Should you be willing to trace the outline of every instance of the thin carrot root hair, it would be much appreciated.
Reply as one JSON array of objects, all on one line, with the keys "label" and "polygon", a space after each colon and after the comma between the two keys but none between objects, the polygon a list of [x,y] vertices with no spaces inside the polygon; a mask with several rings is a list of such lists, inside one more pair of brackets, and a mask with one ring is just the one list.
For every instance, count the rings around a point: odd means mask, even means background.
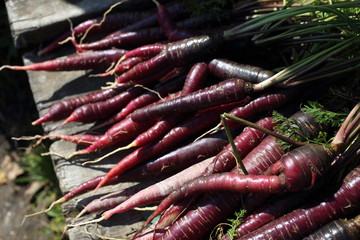
[{"label": "thin carrot root hair", "polygon": [[66,159],[70,159],[69,158],[61,154],[54,152],[48,151],[50,152],[41,153],[41,156],[47,156],[51,155]]},{"label": "thin carrot root hair", "polygon": [[133,210],[140,211],[155,211],[157,207],[155,206],[151,207],[134,207]]},{"label": "thin carrot root hair", "polygon": [[129,149],[133,147],[136,147],[137,146],[135,142],[133,142],[123,147],[118,148],[113,151],[106,154],[101,157],[98,158],[90,161],[85,161],[87,162],[82,163],[83,166],[89,164],[97,163],[114,154],[121,151]]},{"label": "thin carrot root hair", "polygon": [[69,224],[68,227],[74,227],[86,225],[94,223],[102,222],[100,221],[107,220],[102,216],[99,218],[87,221],[82,222],[75,224]]},{"label": "thin carrot root hair", "polygon": [[105,11],[101,20],[99,23],[95,23],[93,24],[88,28],[86,30],[82,37],[80,39],[79,44],[82,44],[85,39],[87,36],[90,30],[95,27],[100,26],[104,23],[108,14],[116,7],[126,1],[126,0],[122,1],[120,1],[112,5]]},{"label": "thin carrot root hair", "polygon": [[195,139],[193,142],[195,142],[208,135],[214,134],[218,132],[222,129],[222,124],[220,123],[218,124],[214,127],[205,132]]},{"label": "thin carrot root hair", "polygon": [[23,222],[28,218],[34,216],[47,213],[48,212],[56,205],[60,204],[66,201],[67,200],[63,197],[60,198],[52,203],[51,204],[47,209],[40,211],[30,214],[24,216]]},{"label": "thin carrot root hair", "polygon": [[70,41],[74,44],[74,42],[76,43],[74,31],[73,24],[71,20],[69,19],[67,19],[70,25],[70,29],[72,34],[70,34],[72,35],[63,40],[58,42],[59,45],[62,45]]}]

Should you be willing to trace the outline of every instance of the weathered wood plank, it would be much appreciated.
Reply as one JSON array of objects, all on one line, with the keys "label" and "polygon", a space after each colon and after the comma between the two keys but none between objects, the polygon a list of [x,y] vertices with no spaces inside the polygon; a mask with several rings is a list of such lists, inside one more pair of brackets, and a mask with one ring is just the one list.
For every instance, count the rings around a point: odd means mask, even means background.
[{"label": "weathered wood plank", "polygon": [[[46,112],[51,104],[63,98],[77,95],[97,89],[110,79],[91,78],[85,71],[61,72],[42,72],[28,72],[30,84],[33,92],[35,102],[39,110],[40,115]],[[105,173],[117,162],[121,155],[110,157],[102,162],[97,164],[82,166],[81,163],[88,160],[92,160],[104,153],[98,153],[96,154],[76,157],[70,160],[55,156],[52,157],[56,174],[59,180],[61,191],[66,192],[83,182]],[[97,234],[110,237],[125,238],[132,234],[135,230],[140,228],[146,216],[142,212],[131,211],[112,218],[97,225]],[[123,183],[101,189],[93,196],[92,192],[82,195],[67,203],[63,204],[63,212],[67,218],[67,222],[70,223],[73,217],[82,209],[83,205],[89,202],[96,197],[109,192],[117,191],[133,185],[136,183]],[[50,151],[66,156],[77,150],[77,145],[61,141],[56,141],[51,146]],[[89,129],[93,124],[72,123],[49,133],[74,134]],[[85,231],[89,231],[89,226],[82,226],[69,229],[68,231],[70,239],[94,239]],[[42,59],[30,53],[24,56],[24,64],[29,64],[34,61],[39,61]],[[43,125],[45,131],[48,132],[60,123],[48,123]],[[86,221],[95,218],[97,215],[89,214],[79,219],[79,221]]]}]

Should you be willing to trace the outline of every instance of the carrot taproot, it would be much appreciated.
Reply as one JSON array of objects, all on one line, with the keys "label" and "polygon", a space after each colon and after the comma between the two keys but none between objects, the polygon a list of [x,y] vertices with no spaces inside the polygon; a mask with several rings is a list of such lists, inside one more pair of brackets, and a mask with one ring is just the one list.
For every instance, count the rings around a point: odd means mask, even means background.
[{"label": "carrot taproot", "polygon": [[131,80],[137,80],[142,78],[148,75],[158,71],[164,66],[173,66],[173,67],[186,65],[186,63],[193,62],[208,54],[213,53],[218,45],[222,42],[222,34],[215,34],[213,35],[204,35],[200,36],[170,43],[166,44],[162,51],[160,53],[146,61],[135,66],[133,68],[121,75],[119,77],[116,81],[118,83],[127,82]]},{"label": "carrot taproot", "polygon": [[154,88],[154,91],[147,91],[143,94],[136,98],[132,100],[119,112],[108,120],[96,127],[101,127],[112,124],[118,122],[127,116],[132,112],[138,109],[154,102],[160,100],[160,98],[166,99],[170,98],[170,94],[180,89],[184,81],[185,75],[181,74],[176,76],[161,84]]},{"label": "carrot taproot", "polygon": [[[59,36],[45,47],[38,51],[38,55],[43,55],[51,52],[59,48],[62,44],[58,43],[65,40],[73,35],[74,37],[78,38],[82,36],[87,32],[88,34],[101,33],[107,32],[132,23],[143,18],[148,16],[151,13],[147,12],[141,12],[118,12],[107,14],[105,18],[104,17],[100,17],[89,19],[80,23],[72,29],[74,31],[67,31]],[[89,30],[87,29],[92,28]]]},{"label": "carrot taproot", "polygon": [[150,216],[150,219],[157,215],[169,206],[176,199],[178,199],[185,194],[189,194],[208,189],[212,191],[217,190],[229,190],[238,191],[242,193],[255,192],[272,193],[278,193],[286,190],[294,192],[310,188],[313,186],[318,176],[322,175],[328,170],[333,159],[336,153],[343,150],[345,144],[349,144],[356,135],[354,134],[359,130],[358,126],[360,121],[360,114],[356,114],[360,107],[359,102],[350,113],[339,130],[332,143],[332,147],[326,147],[316,144],[308,144],[297,148],[287,153],[277,162],[269,168],[265,175],[253,176],[255,175],[242,175],[231,173],[214,174],[200,177],[190,182],[189,185],[184,185],[179,189],[175,191],[171,194],[159,205],[157,210]]},{"label": "carrot taproot", "polygon": [[96,75],[100,77],[105,77],[111,75],[115,73],[125,72],[139,63],[145,60],[145,58],[139,57],[134,57],[126,59],[114,67],[113,69],[103,73]]},{"label": "carrot taproot", "polygon": [[78,70],[101,69],[105,69],[109,67],[113,64],[117,62],[127,51],[122,49],[109,49],[107,50],[97,51],[75,54],[43,62],[35,63],[29,65],[23,66],[15,66],[3,65],[0,69],[8,68],[14,70],[42,71],[65,71]]},{"label": "carrot taproot", "polygon": [[100,90],[93,93],[86,94],[81,96],[72,97],[58,102],[51,106],[49,110],[42,116],[38,119],[32,122],[33,125],[39,124],[50,121],[54,121],[59,120],[66,117],[70,115],[73,110],[80,106],[85,104],[104,100],[114,96],[125,89],[133,84],[125,84],[123,85],[119,85],[113,88]]},{"label": "carrot taproot", "polygon": [[[207,231],[200,233],[193,231],[188,232],[187,227],[200,224],[200,226],[208,231],[216,224],[215,220],[219,218],[214,211],[224,211],[233,207],[233,211],[240,206],[235,201],[232,205],[227,202],[223,202],[223,198],[207,199],[210,197],[206,196],[200,199],[201,203],[195,203],[194,209],[202,208],[200,209],[198,214],[194,216],[191,211],[185,214],[186,217],[182,217],[176,222],[176,226],[170,226],[171,232],[170,234],[176,234],[179,238],[186,237],[183,233],[187,231],[187,235],[191,239],[198,238]],[[284,152],[276,142],[274,137],[268,135],[264,140],[249,153],[244,158],[242,161],[248,173],[255,174],[260,174],[270,166],[281,158]],[[314,137],[320,129],[314,118],[307,114],[301,111],[298,111],[290,117],[297,120],[302,132],[306,133],[310,136]],[[215,161],[209,165],[208,169],[206,170],[207,174],[214,172],[223,172],[230,169],[235,166],[235,158],[231,155],[229,160],[223,157],[223,161]],[[173,221],[173,218],[177,216],[184,211],[184,207],[178,207],[176,203],[173,208],[177,208],[171,216],[163,216],[170,219],[160,218],[159,222],[165,222],[165,224]],[[251,211],[258,205],[249,197],[245,199],[244,205],[247,210]],[[229,193],[231,198],[238,198],[240,194],[234,193]],[[197,220],[207,218],[207,222],[197,222]],[[151,216],[147,221],[147,222],[151,221]],[[220,157],[225,153],[217,155]],[[201,204],[208,206],[204,208]],[[272,143],[269,147],[268,143]],[[165,227],[162,223],[161,227]],[[216,206],[211,206],[212,203]]]},{"label": "carrot taproot", "polygon": [[142,147],[140,147],[124,158],[115,166],[108,172],[102,182],[100,182],[96,190],[105,184],[107,180],[111,178],[115,175],[119,175],[123,173],[130,168],[155,156],[168,150],[187,138],[206,129],[218,121],[219,117],[219,114],[232,108],[239,103],[233,103],[228,105],[220,106],[216,108],[209,109],[197,114],[193,117],[189,118],[189,120],[182,122],[176,126],[171,130],[157,143]]},{"label": "carrot taproot", "polygon": [[[174,175],[150,186],[136,193],[129,198],[124,201],[120,203],[117,199],[112,198],[108,201],[106,201],[107,209],[101,208],[102,210],[106,210],[101,217],[91,222],[99,222],[109,218],[113,215],[119,213],[124,212],[136,207],[157,202],[164,198],[168,193],[177,188],[187,181],[201,175],[204,169],[211,160],[212,159],[206,159],[194,165]],[[92,210],[100,210],[97,208],[95,209],[93,205],[92,208],[89,208],[85,211]]]},{"label": "carrot taproot", "polygon": [[131,118],[135,121],[145,121],[151,118],[155,117],[159,117],[165,113],[167,114],[175,112],[190,112],[210,107],[235,101],[239,101],[244,98],[252,91],[252,87],[250,83],[245,82],[240,79],[229,79],[219,83],[184,96],[180,96],[174,99],[154,105],[144,108],[138,110],[132,113]]},{"label": "carrot taproot", "polygon": [[359,209],[360,201],[359,203],[360,195],[359,197],[360,189],[360,168],[357,167],[347,175],[340,187],[327,198],[316,202],[293,211],[285,215],[238,239],[258,239],[256,240],[265,239],[301,239],[325,224],[337,218],[346,216],[354,211]]},{"label": "carrot taproot", "polygon": [[[186,116],[179,114],[173,114],[173,115],[165,117],[160,120],[156,123],[150,128],[146,131],[137,137],[128,145],[120,149],[127,149],[133,147],[144,146],[148,144],[152,143],[158,139],[159,139],[169,131],[173,125],[180,121],[182,119]],[[208,71],[206,63],[198,63],[193,65],[186,77],[184,85],[180,95],[188,94],[201,88],[206,79],[207,75],[207,71]]]},{"label": "carrot taproot", "polygon": [[181,30],[177,27],[175,22],[174,22],[170,13],[164,6],[157,1],[153,0],[157,7],[157,16],[158,22],[165,34],[168,40],[173,41],[181,40],[186,38],[193,37],[194,35],[195,34],[185,30]]},{"label": "carrot taproot", "polygon": [[75,121],[78,122],[92,122],[108,116],[125,106],[129,102],[136,97],[143,93],[144,89],[138,86],[135,86],[121,93],[120,93],[115,96],[110,98],[103,101],[99,101],[94,103],[89,103],[81,106],[77,108],[72,112],[70,116],[65,119],[61,124],[62,125]]},{"label": "carrot taproot", "polygon": [[153,124],[156,120],[149,121],[145,123],[144,122],[139,124],[135,122],[133,122],[131,118],[127,118],[114,125],[103,134],[98,141],[95,142],[86,148],[75,152],[71,154],[68,158],[78,155],[85,154],[98,151],[103,149],[109,147],[119,144],[124,144],[128,142],[146,129]]},{"label": "carrot taproot", "polygon": [[302,239],[307,240],[318,240],[333,239],[346,240],[344,239],[351,240],[356,240],[360,234],[360,215],[359,215],[354,218],[346,220],[340,219],[335,220],[327,224],[308,236]]},{"label": "carrot taproot", "polygon": [[151,27],[153,28],[148,28],[135,31],[123,32],[113,36],[112,38],[108,37],[97,41],[86,43],[78,44],[74,42],[75,48],[76,46],[77,51],[82,52],[108,49],[116,47],[117,48],[125,48],[134,47],[159,41],[164,39],[165,37],[162,31],[159,27]]}]

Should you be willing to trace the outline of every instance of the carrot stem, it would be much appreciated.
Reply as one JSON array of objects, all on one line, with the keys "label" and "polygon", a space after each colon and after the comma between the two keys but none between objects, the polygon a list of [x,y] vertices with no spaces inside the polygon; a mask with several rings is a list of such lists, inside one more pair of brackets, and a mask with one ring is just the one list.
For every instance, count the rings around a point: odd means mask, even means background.
[{"label": "carrot stem", "polygon": [[251,122],[241,118],[238,118],[234,116],[227,113],[224,113],[223,116],[232,120],[237,121],[244,125],[252,127],[258,130],[262,131],[267,134],[273,136],[296,146],[302,146],[307,145],[310,143],[299,142],[291,139],[275,132],[259,126]]}]

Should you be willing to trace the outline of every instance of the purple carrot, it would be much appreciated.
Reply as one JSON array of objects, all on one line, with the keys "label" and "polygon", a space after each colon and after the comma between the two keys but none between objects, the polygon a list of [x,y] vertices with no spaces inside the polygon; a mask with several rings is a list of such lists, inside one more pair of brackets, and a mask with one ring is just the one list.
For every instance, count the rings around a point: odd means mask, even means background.
[{"label": "purple carrot", "polygon": [[43,62],[35,63],[29,65],[23,66],[13,66],[5,65],[1,67],[1,69],[6,68],[17,70],[43,71],[65,71],[78,70],[101,69],[105,69],[109,67],[113,64],[117,62],[127,51],[122,49],[108,49],[110,50],[95,51],[77,54],[67,56]]},{"label": "purple carrot", "polygon": [[127,118],[114,125],[103,134],[100,139],[88,147],[84,149],[75,152],[67,158],[70,158],[76,155],[85,154],[98,151],[118,144],[125,144],[127,143],[154,123],[156,120],[140,123],[133,122],[131,118]]},{"label": "purple carrot", "polygon": [[220,33],[215,35],[205,35],[187,39],[166,44],[162,51],[157,55],[144,62],[137,65],[131,69],[120,76],[116,81],[119,83],[123,82],[127,82],[131,80],[138,80],[148,75],[158,71],[164,66],[183,66],[188,63],[193,62],[216,51],[217,47],[222,43],[222,36]]},{"label": "purple carrot", "polygon": [[157,143],[139,148],[124,158],[115,166],[109,171],[103,181],[98,184],[97,189],[104,185],[108,179],[112,178],[115,175],[119,175],[138,164],[158,155],[169,149],[173,147],[177,144],[193,135],[205,130],[214,124],[219,120],[219,114],[229,110],[239,103],[235,103],[227,105],[221,106],[215,108],[209,109],[197,114],[193,117],[188,120],[181,123],[176,126],[168,133]]},{"label": "purple carrot", "polygon": [[96,75],[100,77],[105,77],[111,75],[115,73],[121,73],[126,71],[133,67],[139,63],[145,60],[145,58],[139,57],[134,57],[126,59],[117,65],[111,70],[101,74]]},{"label": "purple carrot", "polygon": [[254,240],[267,239],[301,239],[325,224],[339,217],[344,217],[348,214],[351,214],[360,208],[360,168],[358,167],[349,173],[344,180],[340,188],[328,198],[322,201],[316,202],[311,205],[293,211],[252,232],[238,239],[250,239]]},{"label": "purple carrot", "polygon": [[80,96],[69,98],[58,102],[51,106],[47,113],[46,113],[38,119],[31,123],[34,125],[39,124],[50,121],[54,121],[62,119],[70,115],[72,111],[78,107],[88,103],[91,103],[105,100],[114,96],[125,89],[132,84],[126,84],[128,85],[117,86],[110,89],[106,89]]},{"label": "purple carrot", "polygon": [[212,74],[217,77],[223,80],[231,78],[238,78],[254,83],[262,82],[275,74],[273,71],[265,70],[259,67],[243,64],[232,61],[225,59],[214,59],[209,62],[209,69]]},{"label": "purple carrot", "polygon": [[[233,109],[229,114],[239,118],[247,118],[248,115],[274,110],[279,107],[284,105],[293,99],[294,99],[299,90],[295,88],[291,88],[287,89],[274,91],[270,93],[266,93],[256,98],[250,102],[246,105],[238,108]],[[227,124],[231,128],[233,128],[240,124],[230,119],[226,119]]]},{"label": "purple carrot", "polygon": [[[239,203],[234,201],[231,205],[228,201],[230,194],[230,198],[240,199],[240,195],[235,193],[220,194],[215,198],[211,198],[208,196],[201,199],[199,203],[196,204],[195,209],[202,209],[201,212],[195,215],[191,211],[177,221],[170,229],[167,233],[167,236],[175,235],[180,239],[193,239],[202,236],[219,222],[225,215],[221,214],[217,214],[217,212],[227,211],[232,208],[232,212],[239,207]],[[261,174],[265,167],[272,164],[278,160],[283,154],[275,149],[269,157],[271,159],[265,159],[267,163],[265,164],[260,163],[256,164],[258,160],[257,157],[267,153],[267,144],[260,143],[257,147],[248,154],[243,160],[245,167],[250,174]],[[309,132],[309,135],[316,134],[313,129],[318,127],[313,127],[314,119],[308,115],[302,112],[298,112],[291,117],[303,123],[299,124],[304,132]],[[201,233],[196,233],[198,232],[193,230],[200,227],[206,230]],[[207,218],[206,223],[196,222],[202,218]],[[220,164],[218,164],[217,171],[223,171]],[[273,145],[278,149],[279,149],[279,145]],[[233,158],[233,166],[235,166],[235,161]],[[189,227],[190,226],[194,226],[195,228]],[[265,138],[269,140],[269,137]],[[272,162],[268,161],[272,159]],[[214,206],[210,205],[214,203]]]},{"label": "purple carrot", "polygon": [[86,104],[79,107],[74,110],[69,117],[65,119],[65,120],[61,125],[74,121],[79,122],[92,122],[96,120],[102,119],[112,114],[123,107],[133,99],[141,95],[145,90],[141,87],[135,86],[115,96],[106,100],[93,103]]},{"label": "purple carrot", "polygon": [[302,239],[305,240],[323,240],[330,239],[357,240],[360,235],[360,215],[358,215],[358,216],[352,219],[345,220],[339,219],[333,221],[327,224],[308,236]]},{"label": "purple carrot", "polygon": [[[61,42],[73,35],[76,39],[82,36],[87,32],[90,34],[97,33],[102,33],[107,32],[118,29],[120,27],[125,26],[136,21],[148,16],[151,13],[147,12],[117,12],[115,13],[111,13],[106,15],[106,17],[101,17],[89,19],[79,24],[71,31],[70,30],[62,34],[49,44],[38,52],[38,55],[46,54],[53,51],[62,46],[59,42]],[[91,28],[91,30],[87,29]]]},{"label": "purple carrot", "polygon": [[[173,114],[173,115],[165,117],[159,121],[145,132],[141,134],[133,141],[128,145],[120,149],[127,149],[133,147],[144,146],[152,143],[156,141],[166,134],[171,128],[175,124],[185,117],[184,115],[180,114]],[[190,70],[187,76],[185,81],[184,86],[180,94],[180,95],[184,95],[192,92],[197,90],[201,88],[205,81],[207,76],[207,64],[203,63],[196,63]]]},{"label": "purple carrot", "polygon": [[285,190],[295,192],[310,188],[313,186],[317,178],[327,172],[335,155],[344,150],[344,146],[353,140],[355,133],[360,130],[355,126],[359,125],[360,118],[356,115],[360,107],[360,102],[353,109],[344,122],[331,144],[331,147],[326,147],[322,145],[312,144],[306,144],[291,151],[282,157],[280,161],[271,166],[266,173],[270,175],[261,175],[257,176],[251,175],[243,175],[231,173],[214,174],[209,176],[204,176],[194,180],[183,186],[171,194],[159,205],[157,210],[152,215],[149,219],[157,215],[186,193],[187,194],[195,193],[208,189],[211,191],[220,190],[237,191],[243,193],[253,192],[272,193],[278,193]]},{"label": "purple carrot", "polygon": [[201,175],[207,165],[210,163],[211,159],[206,159],[172,176],[141,191],[137,193],[127,200],[114,208],[103,213],[101,218],[97,220],[99,221],[110,218],[114,214],[124,212],[136,207],[157,202],[161,200],[166,196],[173,190],[178,188],[187,181],[195,178]]},{"label": "purple carrot", "polygon": [[192,37],[195,35],[194,34],[190,32],[183,29],[179,29],[173,19],[169,11],[165,7],[155,0],[153,0],[155,3],[157,7],[157,16],[158,22],[165,34],[168,40],[173,41],[181,40],[187,38]]},{"label": "purple carrot", "polygon": [[118,122],[129,115],[132,112],[140,108],[160,100],[159,95],[162,98],[166,99],[166,96],[176,91],[180,90],[182,85],[184,81],[185,76],[181,74],[178,76],[176,76],[172,79],[170,79],[164,83],[160,84],[154,88],[154,92],[148,91],[136,98],[132,100],[118,113],[113,117],[98,126],[104,126],[112,124]]},{"label": "purple carrot", "polygon": [[246,97],[248,93],[250,93],[252,88],[250,83],[245,82],[240,79],[229,79],[217,84],[213,85],[210,87],[202,89],[190,94],[184,96],[180,96],[174,99],[145,108],[140,109],[134,112],[131,116],[134,121],[145,121],[154,117],[158,117],[167,114],[177,112],[190,112],[206,108],[241,100]]},{"label": "purple carrot", "polygon": [[116,47],[117,48],[124,48],[135,47],[150,43],[159,41],[164,39],[165,37],[161,29],[157,27],[152,27],[154,28],[149,28],[143,29],[136,31],[124,32],[110,38],[106,38],[96,41],[88,43],[84,43],[80,44],[74,43],[75,46],[78,51],[81,52],[92,50],[92,51],[97,50],[101,50],[108,49]]}]

